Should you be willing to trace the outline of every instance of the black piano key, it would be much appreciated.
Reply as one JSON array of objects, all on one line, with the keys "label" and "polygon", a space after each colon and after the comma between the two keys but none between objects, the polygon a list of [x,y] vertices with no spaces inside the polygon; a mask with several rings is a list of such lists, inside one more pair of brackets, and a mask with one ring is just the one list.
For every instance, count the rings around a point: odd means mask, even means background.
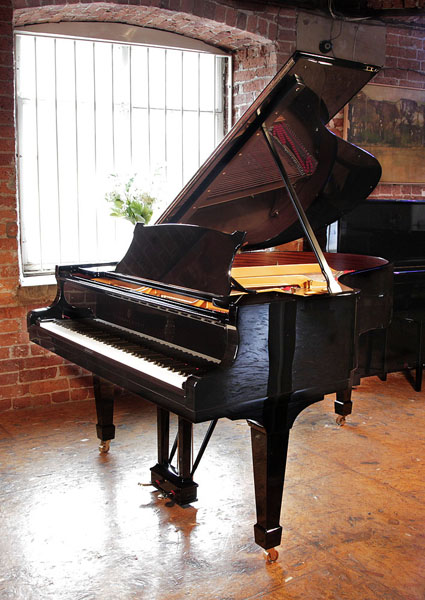
[{"label": "black piano key", "polygon": [[72,330],[76,330],[83,335],[95,339],[128,353],[168,369],[173,372],[188,376],[194,374],[200,374],[204,371],[201,368],[173,357],[161,353],[140,343],[137,335],[119,331],[111,325],[88,320],[73,320],[66,323],[66,327]]}]

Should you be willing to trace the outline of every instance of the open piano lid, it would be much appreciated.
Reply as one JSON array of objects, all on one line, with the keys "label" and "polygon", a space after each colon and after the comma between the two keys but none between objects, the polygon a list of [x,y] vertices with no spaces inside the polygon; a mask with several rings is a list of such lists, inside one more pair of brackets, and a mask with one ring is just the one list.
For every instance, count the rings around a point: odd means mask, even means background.
[{"label": "open piano lid", "polygon": [[268,145],[263,129],[269,134],[283,166],[313,229],[317,230],[333,222],[370,194],[379,181],[381,170],[379,163],[374,157],[332,134],[324,125],[380,70],[376,66],[305,53],[297,52],[268,85],[159,219],[157,223],[176,223],[197,225],[225,232],[246,231],[244,249],[256,249],[274,246],[299,238],[304,234],[278,167]]}]

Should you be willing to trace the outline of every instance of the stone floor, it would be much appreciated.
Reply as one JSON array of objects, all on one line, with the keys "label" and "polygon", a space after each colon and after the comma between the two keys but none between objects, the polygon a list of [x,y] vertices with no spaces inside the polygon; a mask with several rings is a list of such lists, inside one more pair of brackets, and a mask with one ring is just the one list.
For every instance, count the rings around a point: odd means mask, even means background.
[{"label": "stone floor", "polygon": [[[116,409],[117,436],[108,455],[97,454],[94,407],[87,402],[4,413],[0,415],[0,600],[96,600],[159,599],[233,600],[276,599],[331,600],[425,600],[425,392],[416,393],[402,374],[392,374],[386,383],[370,377],[354,393],[354,412],[343,429],[336,426],[333,414],[333,397],[310,407],[299,416],[291,433],[286,485],[282,510],[283,541],[278,562],[267,565],[253,539],[254,508],[249,427],[243,422],[220,421],[197,473],[200,500],[187,508],[173,506],[141,483],[149,480],[149,468],[156,460],[155,408],[135,398],[121,398]],[[195,447],[206,426],[195,427]]]}]

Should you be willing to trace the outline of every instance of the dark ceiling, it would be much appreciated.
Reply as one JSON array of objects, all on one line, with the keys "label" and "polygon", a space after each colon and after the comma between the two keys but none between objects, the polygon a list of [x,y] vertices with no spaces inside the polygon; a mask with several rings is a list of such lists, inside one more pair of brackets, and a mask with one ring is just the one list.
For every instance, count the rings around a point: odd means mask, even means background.
[{"label": "dark ceiling", "polygon": [[[390,2],[382,0],[228,0],[228,4],[235,7],[256,10],[263,10],[265,5],[272,5],[284,8],[297,8],[317,12],[335,17],[351,19],[356,18],[371,18],[394,23],[401,22],[414,25],[425,26],[425,0],[394,0]],[[393,8],[382,8],[389,5]]]}]

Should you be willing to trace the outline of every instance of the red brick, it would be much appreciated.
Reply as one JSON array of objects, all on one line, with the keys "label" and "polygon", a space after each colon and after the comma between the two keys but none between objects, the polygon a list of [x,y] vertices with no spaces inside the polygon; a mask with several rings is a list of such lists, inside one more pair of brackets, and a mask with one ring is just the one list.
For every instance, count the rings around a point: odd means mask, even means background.
[{"label": "red brick", "polygon": [[30,398],[32,398],[32,404],[34,407],[50,405],[51,403],[51,395],[49,394],[43,394],[39,395],[34,395]]},{"label": "red brick", "polygon": [[34,382],[43,380],[52,379],[57,376],[57,367],[45,367],[47,368],[25,370],[21,370],[19,374],[19,382]]},{"label": "red brick", "polygon": [[13,15],[13,10],[11,7],[7,7],[1,6],[0,9],[0,22],[7,22],[12,23]]},{"label": "red brick", "polygon": [[[9,109],[3,109],[1,106],[1,101],[0,103],[0,125],[13,125],[14,121],[14,117],[13,112]],[[0,56],[1,58],[1,54],[0,52]]]},{"label": "red brick", "polygon": [[266,77],[270,79],[271,78],[276,74],[276,70],[273,66],[269,66],[267,67],[262,67],[255,69],[254,74],[255,77],[261,77],[265,78]]},{"label": "red brick", "polygon": [[13,97],[5,96],[0,96],[0,110],[5,111],[13,111],[14,103]]},{"label": "red brick", "polygon": [[291,16],[279,16],[278,21],[279,30],[283,29],[284,30],[294,30],[296,22],[295,21],[295,17]]},{"label": "red brick", "polygon": [[402,47],[406,48],[417,47],[421,48],[423,46],[416,46],[416,40],[411,36],[405,34],[407,33],[403,30],[400,30],[400,34],[398,36],[398,44],[397,42],[398,47]]},{"label": "red brick", "polygon": [[[10,287],[8,291],[0,291],[0,304],[5,306],[12,305],[16,304],[17,299],[16,296],[16,289],[14,292]],[[17,337],[15,341],[10,344],[5,345],[12,345],[16,343],[25,343],[28,338],[23,337],[21,333],[21,335]],[[0,345],[2,340],[2,336],[0,336]]]},{"label": "red brick", "polygon": [[268,32],[267,37],[272,40],[276,40],[278,36],[278,27],[276,23],[272,22],[270,22],[268,28]]},{"label": "red brick", "polygon": [[25,307],[21,307],[20,306],[16,307],[10,307],[0,308],[0,319],[11,319],[19,317],[25,317],[27,312]]},{"label": "red brick", "polygon": [[287,61],[294,48],[294,44],[293,41],[290,41],[286,39],[284,40],[279,40],[278,45],[279,51],[278,56],[279,62],[283,67],[283,63]]},{"label": "red brick", "polygon": [[13,54],[8,52],[3,52],[1,53],[0,54],[0,65],[3,66],[13,66]]},{"label": "red brick", "polygon": [[51,392],[62,391],[68,389],[68,381],[65,379],[56,379],[52,380],[34,382],[29,384],[29,391],[31,394],[35,394]]},{"label": "red brick", "polygon": [[89,387],[93,385],[92,375],[86,375],[84,376],[76,377],[69,380],[70,387],[72,388]]},{"label": "red brick", "polygon": [[16,319],[8,319],[0,321],[0,331],[3,333],[7,333],[11,332],[20,331],[21,329],[21,321]]},{"label": "red brick", "polygon": [[4,412],[11,409],[12,407],[12,399],[10,398],[6,398],[8,399],[0,399],[0,412]]},{"label": "red brick", "polygon": [[402,58],[398,58],[397,61],[397,65],[400,69],[411,70],[415,70],[419,68],[420,64],[415,60],[411,60]]},{"label": "red brick", "polygon": [[224,22],[225,20],[226,7],[225,7],[221,5],[216,5],[214,19],[219,22]]},{"label": "red brick", "polygon": [[15,178],[15,169],[12,167],[8,167],[0,166],[0,178],[4,181],[13,181]]},{"label": "red brick", "polygon": [[[14,163],[14,155],[8,152],[9,153],[1,153],[0,151],[0,165],[10,165]],[[1,95],[0,97],[0,104],[1,102]]]},{"label": "red brick", "polygon": [[406,74],[406,80],[411,83],[421,83],[425,85],[425,73],[409,72],[407,73]]},{"label": "red brick", "polygon": [[[9,209],[11,208],[5,208],[2,206],[1,199],[0,200],[0,222],[3,222],[11,220],[16,220],[17,218],[17,214],[16,209],[12,210]],[[16,206],[16,200],[15,202],[15,208]]]},{"label": "red brick", "polygon": [[93,392],[93,388],[87,387],[89,388],[80,388],[71,390],[70,397],[71,397],[71,401],[78,401],[93,398],[94,394]]},{"label": "red brick", "polygon": [[253,33],[257,32],[258,24],[258,16],[255,14],[251,14],[247,16],[246,30]]},{"label": "red brick", "polygon": [[69,390],[66,390],[58,392],[53,392],[51,395],[52,403],[60,403],[69,402],[70,398],[70,394]]},{"label": "red brick", "polygon": [[29,393],[29,387],[27,384],[23,385],[17,384],[10,385],[5,385],[0,387],[0,398],[4,399],[9,398],[21,397]]},{"label": "red brick", "polygon": [[13,67],[9,66],[3,66],[1,67],[0,68],[0,80],[3,81],[7,81],[11,80],[13,81],[14,74],[13,69]]},{"label": "red brick", "polygon": [[21,367],[21,359],[16,358],[14,359],[4,360],[0,361],[0,373],[7,373],[15,371],[18,371]]},{"label": "red brick", "polygon": [[10,192],[9,188],[6,193],[2,193],[4,194],[0,197],[0,210],[8,209],[14,209],[16,206],[16,198],[14,194],[8,193]]},{"label": "red brick", "polygon": [[81,367],[78,366],[73,364],[68,364],[64,365],[59,366],[59,374],[60,376],[71,377],[77,377],[82,375],[82,371]]},{"label": "red brick", "polygon": [[[19,268],[16,264],[16,266],[8,266],[0,267],[0,278],[10,278],[12,277],[16,279],[19,275]],[[1,327],[0,325],[0,329],[1,331]]]},{"label": "red brick", "polygon": [[22,409],[32,407],[33,403],[33,399],[31,395],[26,397],[14,398],[13,401],[13,408],[16,409]]},{"label": "red brick", "polygon": [[15,346],[11,347],[11,355],[14,357],[18,357],[20,358],[27,357],[29,353],[29,345],[18,345],[20,346]]},{"label": "red brick", "polygon": [[[5,81],[3,80],[1,85],[0,88],[0,95],[3,96],[8,96],[13,97],[14,91],[14,85],[13,80],[11,81]],[[10,151],[10,147],[4,147],[0,145],[0,149],[2,150],[6,150]],[[13,152],[13,147],[12,150]]]},{"label": "red brick", "polygon": [[18,377],[19,373],[17,372],[12,372],[14,373],[10,373],[0,374],[0,385],[2,386],[16,384],[18,383]]},{"label": "red brick", "polygon": [[243,87],[243,92],[258,92],[263,90],[266,84],[264,80],[262,79],[257,79],[255,80],[249,81],[243,84],[242,89]]},{"label": "red brick", "polygon": [[226,17],[225,21],[228,26],[234,27],[236,24],[237,17],[237,13],[235,9],[231,8],[227,8],[226,13]]},{"label": "red brick", "polygon": [[4,347],[0,347],[0,360],[6,359],[10,358],[10,352],[11,348],[7,347],[3,348]]},{"label": "red brick", "polygon": [[[55,354],[49,353],[41,356],[37,356],[25,358],[21,361],[22,368],[27,369],[46,368],[54,365],[58,365],[63,363],[63,359]],[[32,352],[32,345],[31,350]]]},{"label": "red brick", "polygon": [[[40,346],[36,345],[34,343],[30,345],[30,352],[32,356],[48,356],[50,353],[46,350]],[[55,356],[53,355],[52,355],[50,356]]]}]

